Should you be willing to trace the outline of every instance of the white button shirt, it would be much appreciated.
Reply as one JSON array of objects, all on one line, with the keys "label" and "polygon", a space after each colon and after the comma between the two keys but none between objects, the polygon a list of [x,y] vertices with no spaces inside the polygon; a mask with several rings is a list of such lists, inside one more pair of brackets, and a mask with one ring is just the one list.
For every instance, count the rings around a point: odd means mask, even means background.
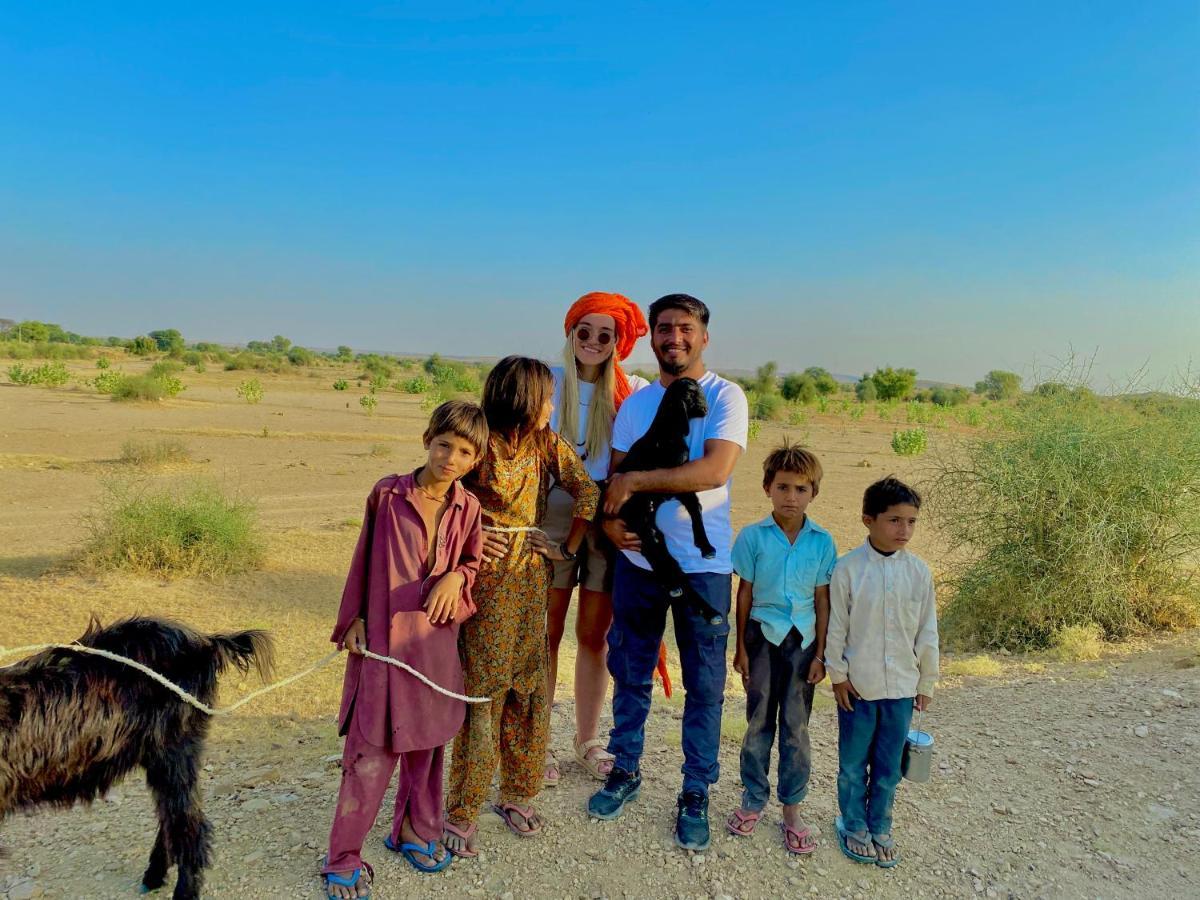
[{"label": "white button shirt", "polygon": [[833,684],[850,680],[858,694],[865,700],[900,699],[922,694],[931,697],[939,672],[939,655],[935,591],[929,566],[904,548],[887,557],[874,549],[868,541],[839,559],[830,584],[831,607],[827,633],[825,666]]}]

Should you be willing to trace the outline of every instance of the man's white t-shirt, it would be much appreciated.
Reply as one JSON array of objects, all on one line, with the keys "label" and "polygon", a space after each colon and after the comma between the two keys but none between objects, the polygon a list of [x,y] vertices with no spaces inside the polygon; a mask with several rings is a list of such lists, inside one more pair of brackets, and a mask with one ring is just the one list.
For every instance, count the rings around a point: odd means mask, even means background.
[{"label": "man's white t-shirt", "polygon": [[[594,383],[578,380],[579,394],[578,433],[573,440],[569,437],[589,474],[597,482],[608,478],[611,456],[611,447],[605,447],[593,455],[585,455],[585,443],[590,406],[595,388]],[[550,422],[550,429],[558,433],[560,424],[559,409],[561,402],[562,383],[564,370],[562,366],[551,367],[554,383],[553,403],[554,407]],[[637,375],[629,374],[628,378],[633,392],[637,392],[649,384],[646,380]]]},{"label": "man's white t-shirt", "polygon": [[[722,486],[697,493],[703,512],[703,519],[708,538],[717,551],[715,558],[705,560],[694,543],[690,516],[677,500],[666,501],[659,509],[656,520],[665,537],[668,550],[686,573],[709,573],[728,574],[732,572],[731,551],[733,540],[730,499],[732,478]],[[715,439],[730,441],[745,449],[747,445],[748,421],[748,405],[742,387],[710,371],[697,380],[708,404],[708,415],[691,420],[689,439],[689,461],[703,457],[705,441]],[[666,390],[660,380],[656,381],[626,399],[617,415],[613,435],[613,451],[626,452],[649,429]],[[650,565],[640,553],[623,551],[629,560],[643,569],[651,569]]]}]

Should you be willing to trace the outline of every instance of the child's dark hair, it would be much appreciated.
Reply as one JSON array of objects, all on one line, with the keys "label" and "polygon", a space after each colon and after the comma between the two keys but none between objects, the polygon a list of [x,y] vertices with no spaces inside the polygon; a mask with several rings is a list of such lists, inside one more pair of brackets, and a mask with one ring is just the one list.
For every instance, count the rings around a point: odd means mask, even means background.
[{"label": "child's dark hair", "polygon": [[763,461],[763,487],[768,490],[779,472],[785,472],[797,474],[809,481],[812,486],[812,494],[814,498],[818,493],[821,480],[823,476],[823,469],[819,460],[814,454],[797,444],[791,444],[785,439],[781,445],[773,450]]},{"label": "child's dark hair", "polygon": [[673,309],[682,311],[697,318],[707,329],[709,323],[710,313],[708,307],[699,299],[687,294],[678,293],[663,296],[652,303],[649,308],[649,326],[652,333],[655,328],[658,317],[664,311]]},{"label": "child's dark hair", "polygon": [[483,388],[482,407],[490,430],[520,444],[534,433],[537,420],[545,404],[553,395],[553,376],[548,366],[539,360],[513,355],[500,360],[488,374]]},{"label": "child's dark hair", "polygon": [[874,517],[884,512],[891,506],[901,504],[909,504],[919,509],[922,502],[920,494],[914,489],[893,476],[888,476],[870,485],[864,492],[862,512],[866,516]]},{"label": "child's dark hair", "polygon": [[451,433],[473,445],[478,455],[482,456],[486,451],[489,434],[488,422],[481,407],[477,404],[462,400],[450,400],[439,405],[433,412],[423,435],[423,441],[427,445],[439,434]]}]

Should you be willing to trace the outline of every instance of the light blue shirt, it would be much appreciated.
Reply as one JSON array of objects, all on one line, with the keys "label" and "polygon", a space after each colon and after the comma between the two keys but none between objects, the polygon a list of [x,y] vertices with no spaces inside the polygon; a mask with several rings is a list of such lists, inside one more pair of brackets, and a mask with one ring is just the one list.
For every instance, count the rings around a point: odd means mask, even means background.
[{"label": "light blue shirt", "polygon": [[830,533],[807,517],[793,544],[789,542],[787,536],[769,514],[765,519],[747,526],[738,534],[732,553],[733,568],[740,578],[753,584],[753,603],[749,617],[759,623],[767,640],[776,645],[780,645],[794,626],[802,636],[802,647],[808,647],[815,638],[816,617],[814,600],[816,587],[829,585],[838,558],[835,543]]}]

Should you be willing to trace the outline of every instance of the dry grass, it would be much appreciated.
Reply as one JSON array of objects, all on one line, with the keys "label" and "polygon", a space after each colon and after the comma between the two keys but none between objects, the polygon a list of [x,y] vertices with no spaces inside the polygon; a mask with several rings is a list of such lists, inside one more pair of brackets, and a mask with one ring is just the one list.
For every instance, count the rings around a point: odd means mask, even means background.
[{"label": "dry grass", "polygon": [[156,441],[139,441],[131,439],[123,443],[120,458],[121,463],[142,467],[158,467],[183,464],[191,461],[191,451],[182,441],[171,439],[164,439]]}]

